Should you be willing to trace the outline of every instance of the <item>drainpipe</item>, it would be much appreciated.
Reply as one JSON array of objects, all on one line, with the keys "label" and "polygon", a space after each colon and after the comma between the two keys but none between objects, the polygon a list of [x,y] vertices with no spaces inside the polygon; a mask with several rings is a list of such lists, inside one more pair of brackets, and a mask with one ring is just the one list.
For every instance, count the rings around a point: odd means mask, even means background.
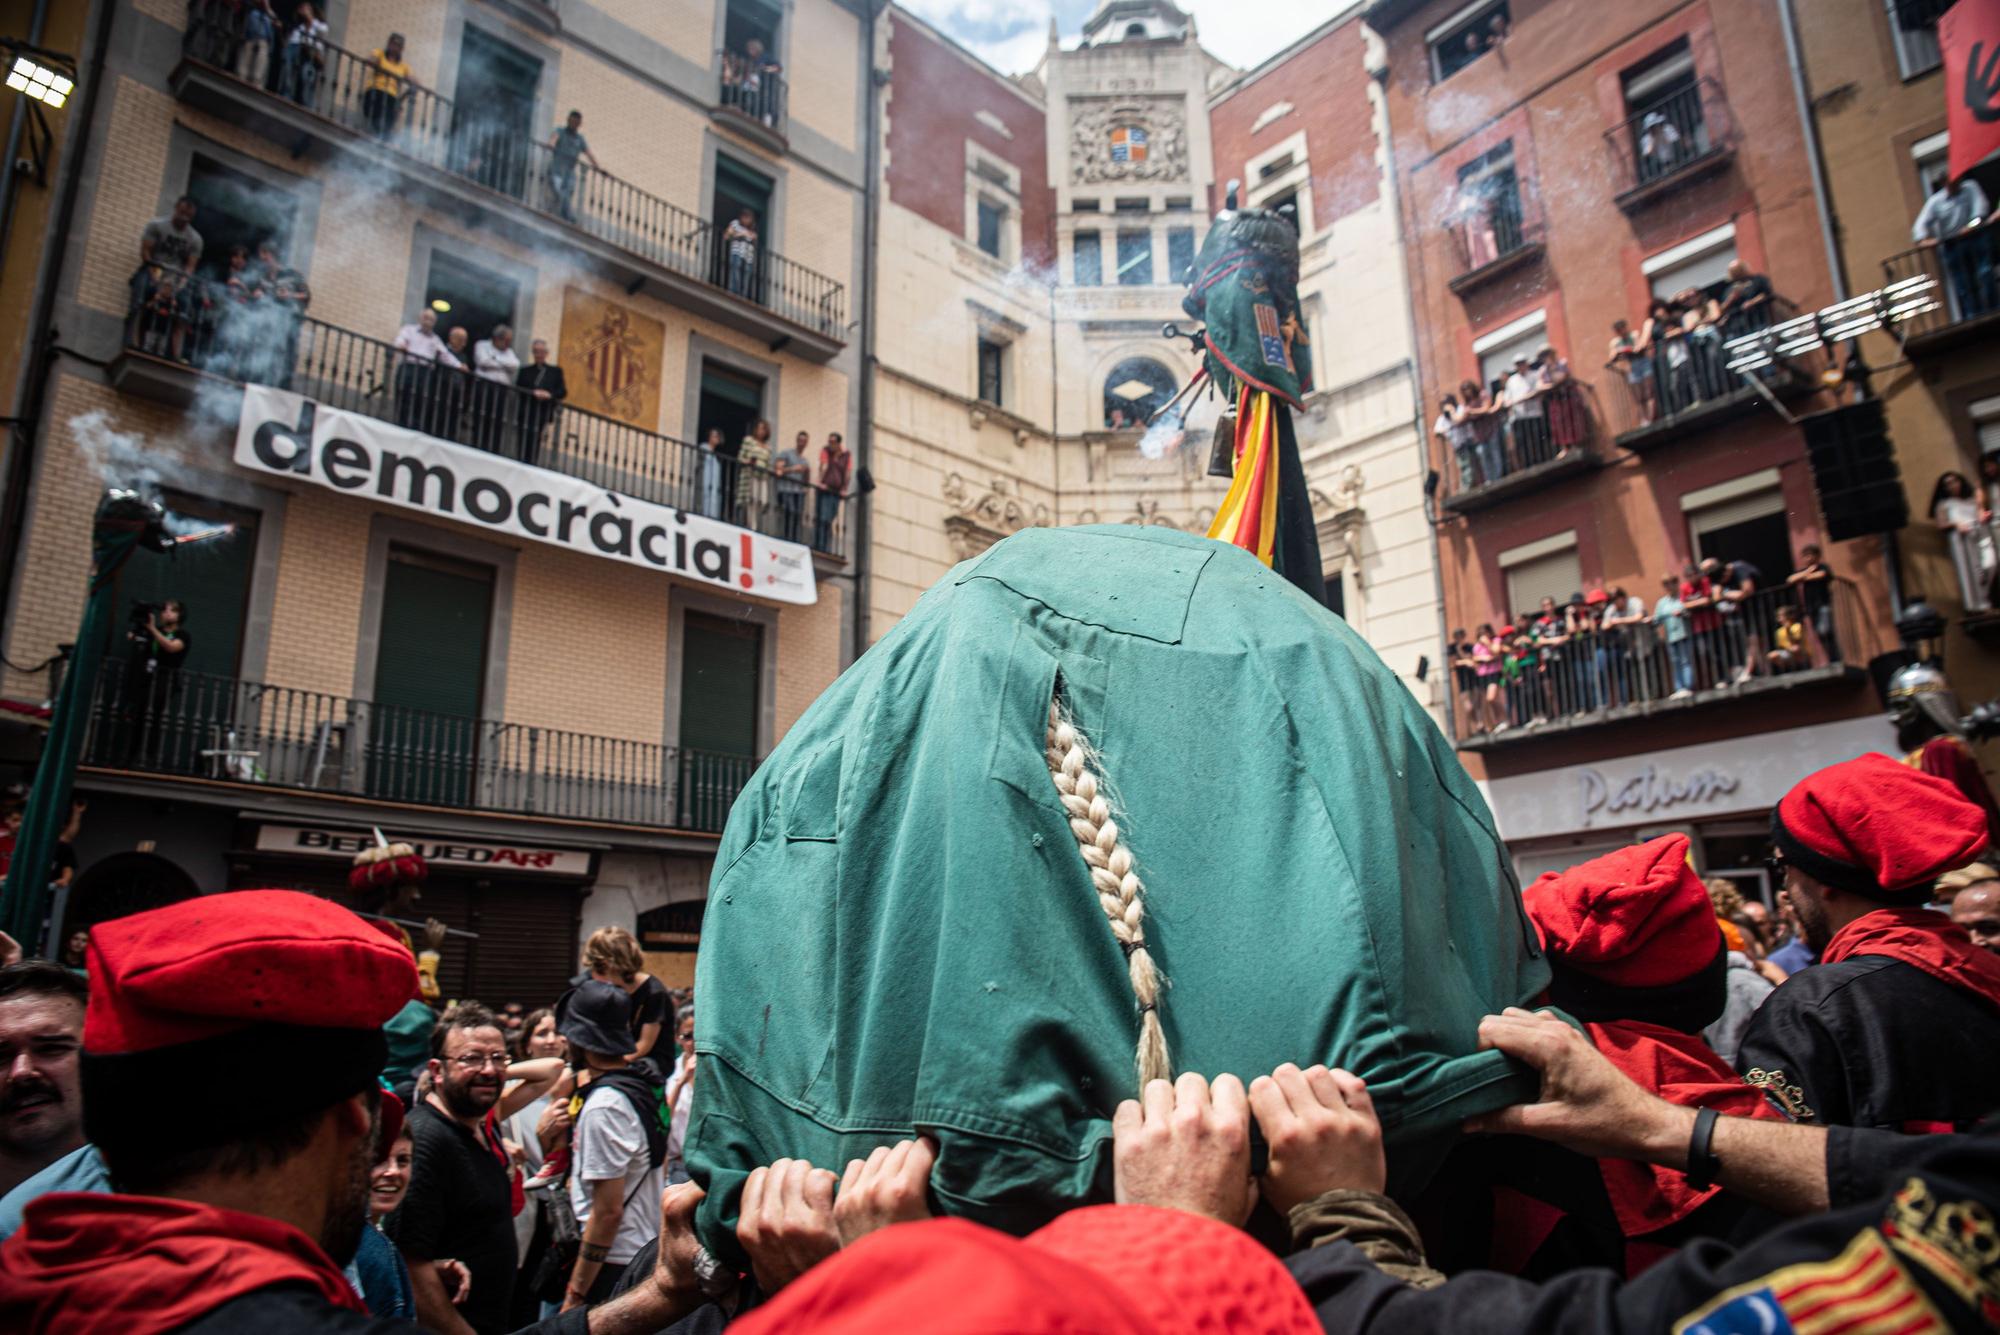
[{"label": "drainpipe", "polygon": [[[0,254],[4,254],[11,231],[11,224],[21,185],[21,174],[12,168],[20,159],[20,145],[27,121],[30,102],[26,96],[17,97],[8,132],[5,162],[6,167],[4,185],[0,185]],[[43,44],[48,0],[36,0],[26,42],[34,47]]]},{"label": "drainpipe", "polygon": [[[881,99],[889,76],[876,68],[878,20],[887,2],[869,4],[863,33],[867,53],[868,107],[866,121],[863,251],[859,300],[862,346],[857,432],[854,452],[856,478],[865,472],[872,478],[873,417],[878,366],[875,318],[880,202]],[[849,629],[848,664],[858,659],[868,646],[869,610],[871,589],[869,563],[872,498],[856,489],[851,495],[848,532],[853,570],[853,608]]]},{"label": "drainpipe", "polygon": [[64,138],[60,193],[53,223],[46,236],[36,279],[38,293],[23,348],[30,360],[11,422],[14,433],[0,493],[0,627],[10,624],[11,603],[16,581],[29,484],[39,426],[54,368],[56,331],[51,327],[57,293],[72,234],[78,191],[100,93],[106,77],[105,54],[111,39],[117,7],[111,0],[99,0],[99,15],[88,68],[82,75],[82,95]]}]

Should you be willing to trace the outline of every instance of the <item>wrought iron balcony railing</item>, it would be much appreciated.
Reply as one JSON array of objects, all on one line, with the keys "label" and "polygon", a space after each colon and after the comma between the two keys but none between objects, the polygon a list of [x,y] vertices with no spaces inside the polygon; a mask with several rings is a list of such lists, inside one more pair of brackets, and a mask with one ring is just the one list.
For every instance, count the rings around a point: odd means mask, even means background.
[{"label": "wrought iron balcony railing", "polygon": [[[184,55],[267,95],[284,100],[407,158],[496,192],[546,217],[557,219],[662,269],[713,287],[841,343],[847,338],[844,285],[774,252],[760,241],[733,246],[725,235],[730,219],[712,220],[678,207],[545,142],[409,80],[386,76],[371,59],[327,42],[315,48],[286,45],[273,51],[265,77],[252,83],[241,57],[244,6],[219,0],[195,0],[184,41]],[[763,91],[746,103],[749,114],[783,113],[783,81],[773,76],[776,92]]]},{"label": "wrought iron balcony railing", "polygon": [[1703,79],[1651,104],[1605,134],[1616,198],[1622,208],[1633,208],[1650,201],[1671,183],[1722,164],[1733,153],[1737,139],[1735,124],[1721,89],[1712,79]]},{"label": "wrought iron balcony railing", "polygon": [[1657,332],[1652,342],[1606,366],[1616,384],[1609,396],[1612,432],[1618,443],[1638,451],[1743,408],[1752,407],[1760,396],[1748,380],[1753,374],[1775,392],[1784,392],[1811,381],[1785,357],[1775,356],[1752,373],[1730,370],[1726,345],[1798,316],[1795,304],[1771,293],[1731,310],[1722,320],[1687,330],[1678,324]]},{"label": "wrought iron balcony railing", "polygon": [[767,138],[783,145],[787,136],[787,84],[781,71],[764,58],[754,60],[746,55],[725,50],[718,54],[718,111],[722,119],[760,138]]},{"label": "wrought iron balcony railing", "polygon": [[1589,384],[1566,378],[1536,392],[1519,407],[1483,401],[1451,435],[1454,485],[1444,503],[1446,508],[1463,511],[1478,509],[1533,490],[1601,462],[1597,454],[1598,416],[1593,406],[1594,392]]},{"label": "wrought iron balcony railing", "polygon": [[715,518],[844,558],[846,500],[835,491],[608,417],[539,398],[523,385],[486,380],[442,363],[412,359],[393,345],[302,315],[303,303],[277,294],[303,290],[255,275],[233,283],[145,264],[134,274],[125,343],[132,351],[231,380],[292,390],[321,402],[576,477],[636,498]]},{"label": "wrought iron balcony railing", "polygon": [[186,670],[153,679],[130,673],[114,659],[97,682],[83,762],[103,769],[224,781],[406,804],[717,833],[758,763],[755,758],[446,714]]},{"label": "wrought iron balcony railing", "polygon": [[1887,284],[1898,285],[1899,303],[1908,310],[1895,332],[1914,351],[1922,351],[1925,343],[1943,343],[1939,335],[1963,335],[2000,326],[2000,321],[1987,318],[2000,314],[2000,226],[1989,222],[1933,244],[1916,247],[1883,262]]},{"label": "wrought iron balcony railing", "polygon": [[[1860,675],[1861,668],[1882,646],[1851,581],[1829,579],[1806,583],[1776,583],[1734,602],[1722,602],[1655,619],[1658,585],[1637,589],[1646,617],[1637,623],[1602,626],[1599,614],[1618,616],[1617,600],[1584,609],[1559,609],[1553,637],[1531,630],[1532,611],[1494,634],[1491,657],[1482,656],[1470,686],[1453,673],[1454,706],[1461,746],[1486,747],[1569,729]],[[1784,579],[1782,572],[1765,572],[1771,582]]]},{"label": "wrought iron balcony railing", "polygon": [[1480,284],[1485,277],[1511,267],[1509,262],[1526,257],[1544,244],[1544,228],[1540,219],[1525,219],[1519,192],[1510,189],[1483,200],[1470,214],[1455,221],[1450,229],[1457,247],[1458,273],[1449,281],[1454,290],[1462,292]]}]

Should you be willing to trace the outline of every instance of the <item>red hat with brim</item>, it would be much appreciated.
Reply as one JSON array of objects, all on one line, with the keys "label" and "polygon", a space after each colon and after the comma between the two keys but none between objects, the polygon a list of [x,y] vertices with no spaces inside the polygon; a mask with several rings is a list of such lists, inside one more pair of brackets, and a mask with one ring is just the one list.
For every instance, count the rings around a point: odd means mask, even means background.
[{"label": "red hat with brim", "polygon": [[[235,1141],[280,1121],[316,1111],[374,1086],[387,1057],[382,1025],[405,1005],[416,983],[412,956],[347,909],[308,894],[274,889],[200,896],[93,928],[81,1073],[86,1135],[111,1159],[119,1153],[198,1148]],[[217,1098],[163,1099],[161,1093],[184,1085],[190,1074],[225,1081]]]},{"label": "red hat with brim", "polygon": [[1298,1284],[1275,1256],[1240,1230],[1184,1211],[1134,1205],[1100,1205],[1072,1211],[1023,1240],[959,1219],[937,1219],[883,1228],[821,1263],[734,1327],[743,1335],[811,1328],[820,1335],[872,1335],[879,1331],[917,1328],[1055,1335],[1086,1331],[1108,1335],[1176,1335],[1225,1329],[1247,1335],[1312,1335],[1322,1329]]},{"label": "red hat with brim", "polygon": [[1978,859],[1988,845],[1986,812],[1949,782],[1875,752],[1816,771],[1794,787],[1772,811],[1772,840],[1779,853],[1802,872],[1823,884],[1872,899],[1894,902],[1923,901],[1938,877]]}]

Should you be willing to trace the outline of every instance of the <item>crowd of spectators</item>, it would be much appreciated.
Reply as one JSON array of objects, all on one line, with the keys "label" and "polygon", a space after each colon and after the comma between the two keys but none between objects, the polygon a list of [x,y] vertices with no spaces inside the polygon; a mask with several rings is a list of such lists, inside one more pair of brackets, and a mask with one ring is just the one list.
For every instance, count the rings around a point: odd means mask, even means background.
[{"label": "crowd of spectators", "polygon": [[1725,281],[1707,288],[1689,287],[1672,296],[1654,296],[1636,334],[1627,320],[1614,320],[1605,364],[1627,387],[1637,426],[1643,426],[1735,392],[1741,381],[1728,367],[1724,347],[1733,340],[1766,329],[1773,321],[1774,292],[1769,280],[1738,259],[1730,261]]},{"label": "crowd of spectators", "polygon": [[1589,433],[1589,411],[1583,394],[1571,377],[1568,363],[1549,345],[1543,345],[1531,360],[1525,353],[1515,357],[1510,372],[1489,386],[1470,379],[1463,381],[1457,394],[1443,394],[1433,429],[1455,461],[1460,492],[1492,484],[1514,473],[1553,461],[1584,444]]},{"label": "crowd of spectators", "polygon": [[1835,612],[1834,577],[1817,545],[1804,546],[1795,569],[1776,584],[1748,560],[1708,558],[1661,577],[1659,595],[1651,602],[1622,585],[1575,592],[1565,604],[1548,595],[1510,620],[1481,623],[1473,635],[1454,629],[1449,647],[1465,734],[1479,736],[1652,701],[1689,699],[1698,692],[1741,686],[1758,678],[1842,662]]},{"label": "crowd of spectators", "polygon": [[1986,454],[1979,461],[1977,483],[1955,469],[1941,474],[1934,488],[1929,505],[1929,516],[1943,536],[1954,567],[1962,607],[1970,614],[1992,611],[2000,578],[2000,536],[1995,533],[1995,517],[2000,514],[2000,454]]}]

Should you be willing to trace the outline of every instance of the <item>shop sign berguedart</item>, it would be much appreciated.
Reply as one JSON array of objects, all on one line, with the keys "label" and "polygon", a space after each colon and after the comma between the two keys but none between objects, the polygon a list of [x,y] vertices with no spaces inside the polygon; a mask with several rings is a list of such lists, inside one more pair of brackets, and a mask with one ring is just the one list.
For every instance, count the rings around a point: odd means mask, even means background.
[{"label": "shop sign berguedart", "polygon": [[[589,875],[592,855],[588,851],[502,843],[407,836],[399,833],[391,836],[412,845],[435,869],[475,869],[528,874],[580,876]],[[371,831],[272,824],[259,825],[253,847],[258,851],[350,860],[357,853],[376,844]]]},{"label": "shop sign berguedart", "polygon": [[635,499],[559,472],[527,465],[265,386],[246,386],[233,457],[246,470],[281,476],[585,554],[667,572],[737,593],[793,604],[813,604],[817,597],[811,555],[808,548],[689,512]]}]

